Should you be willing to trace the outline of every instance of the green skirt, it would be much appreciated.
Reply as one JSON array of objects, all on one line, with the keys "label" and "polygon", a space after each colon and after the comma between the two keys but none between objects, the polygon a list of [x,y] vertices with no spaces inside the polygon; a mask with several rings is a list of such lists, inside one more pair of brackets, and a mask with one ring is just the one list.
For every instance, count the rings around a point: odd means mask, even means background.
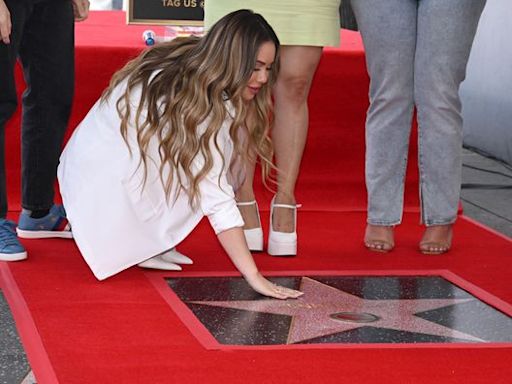
[{"label": "green skirt", "polygon": [[205,28],[207,29],[226,14],[239,9],[250,9],[262,15],[274,29],[282,45],[317,46],[339,46],[340,31],[339,8],[340,0],[237,0],[206,0],[205,5]]}]

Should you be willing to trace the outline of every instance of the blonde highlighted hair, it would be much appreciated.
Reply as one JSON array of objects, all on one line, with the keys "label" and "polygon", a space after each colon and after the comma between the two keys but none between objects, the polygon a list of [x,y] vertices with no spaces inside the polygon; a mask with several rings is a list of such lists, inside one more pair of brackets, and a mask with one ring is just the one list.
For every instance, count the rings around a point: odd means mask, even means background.
[{"label": "blonde highlighted hair", "polygon": [[[217,142],[219,130],[226,119],[232,119],[229,133],[234,144],[234,157],[244,162],[255,156],[260,159],[264,181],[268,177],[272,164],[273,151],[269,135],[272,112],[271,88],[277,78],[279,41],[273,30],[263,17],[248,10],[240,10],[227,15],[214,24],[203,38],[192,37],[180,38],[148,49],[115,74],[102,97],[103,102],[112,94],[113,89],[125,81],[125,90],[115,105],[121,119],[121,133],[128,144],[128,130],[134,127],[141,160],[146,176],[149,144],[152,138],[158,138],[160,161],[160,177],[167,195],[170,196],[175,181],[177,190],[187,193],[191,207],[196,205],[200,196],[198,184],[214,166],[210,143],[214,139],[216,150],[220,152]],[[269,80],[251,102],[244,102],[242,94],[255,68],[259,48],[265,42],[272,42],[276,48],[276,58],[269,75]],[[198,172],[192,171],[192,164],[198,155],[205,160]],[[131,97],[136,89],[141,92],[137,108],[133,107]],[[226,99],[234,106],[234,112],[231,116],[227,110]],[[205,132],[198,133],[198,126],[206,121],[207,125]]]}]

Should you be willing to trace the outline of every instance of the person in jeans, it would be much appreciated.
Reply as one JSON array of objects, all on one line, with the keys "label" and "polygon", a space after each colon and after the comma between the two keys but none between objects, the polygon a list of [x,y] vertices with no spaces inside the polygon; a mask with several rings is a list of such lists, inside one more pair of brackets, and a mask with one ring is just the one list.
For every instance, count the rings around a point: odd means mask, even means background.
[{"label": "person in jeans", "polygon": [[374,251],[387,252],[394,248],[393,227],[402,221],[403,193],[409,138],[414,107],[416,107],[418,120],[421,221],[427,227],[419,244],[420,252],[427,254],[442,254],[450,249],[452,237],[452,225],[456,220],[460,191],[461,175],[462,125],[459,87],[465,76],[466,66],[481,13],[485,5],[486,0],[350,0],[363,38],[370,79],[370,102],[366,123],[366,183],[368,194],[368,217],[364,241],[367,248]]},{"label": "person in jeans", "polygon": [[14,72],[16,61],[20,58],[27,86],[23,95],[21,132],[22,138],[22,211],[19,217],[17,230],[20,237],[31,238],[62,237],[72,237],[62,206],[54,204],[54,181],[63,138],[67,126],[71,108],[74,88],[74,19],[81,21],[88,16],[88,0],[0,0],[0,172],[0,261],[11,261],[27,259],[27,254],[16,234],[16,224],[6,218],[8,209],[5,167],[5,125],[17,108],[17,97]]}]

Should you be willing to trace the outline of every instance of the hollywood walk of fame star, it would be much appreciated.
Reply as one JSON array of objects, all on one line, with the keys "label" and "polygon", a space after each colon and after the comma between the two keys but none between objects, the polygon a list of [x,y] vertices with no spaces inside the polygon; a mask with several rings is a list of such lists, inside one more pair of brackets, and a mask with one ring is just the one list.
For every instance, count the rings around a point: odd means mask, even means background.
[{"label": "hollywood walk of fame star", "polygon": [[[256,300],[224,301],[193,301],[189,303],[243,310],[292,316],[292,320],[288,335],[287,345],[319,337],[351,330],[367,326],[453,338],[476,342],[485,342],[485,340],[421,318],[414,315],[425,311],[433,310],[471,301],[475,299],[417,299],[395,300],[371,300],[358,297],[310,278],[304,276],[301,280],[301,289],[305,294],[298,299],[285,301],[276,299]],[[343,320],[352,318],[358,321]]]}]

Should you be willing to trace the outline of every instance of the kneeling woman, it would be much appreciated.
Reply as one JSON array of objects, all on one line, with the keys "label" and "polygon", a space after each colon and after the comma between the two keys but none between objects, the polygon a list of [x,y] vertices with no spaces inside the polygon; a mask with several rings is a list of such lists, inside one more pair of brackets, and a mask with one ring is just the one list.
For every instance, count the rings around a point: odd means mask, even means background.
[{"label": "kneeling woman", "polygon": [[300,292],[272,284],[259,273],[246,244],[242,228],[244,223],[236,206],[234,190],[243,180],[243,164],[248,153],[258,153],[268,174],[272,150],[268,135],[271,110],[270,88],[277,75],[279,42],[273,30],[261,16],[242,9],[219,20],[203,38],[181,38],[155,47],[143,53],[114,75],[109,87],[74,133],[62,154],[58,174],[63,200],[76,242],[83,256],[98,279],[104,279],[129,267],[159,257],[184,239],[206,214],[225,251],[253,289],[262,294],[278,298],[299,297]]}]

